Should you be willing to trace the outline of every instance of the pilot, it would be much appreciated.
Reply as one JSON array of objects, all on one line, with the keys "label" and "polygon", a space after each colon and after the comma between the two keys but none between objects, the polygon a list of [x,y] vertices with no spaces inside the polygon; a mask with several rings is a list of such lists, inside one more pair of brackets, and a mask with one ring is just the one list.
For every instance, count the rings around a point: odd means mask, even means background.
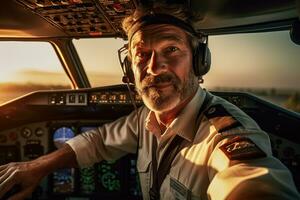
[{"label": "pilot", "polygon": [[143,195],[143,199],[210,199],[214,200],[231,199],[273,199],[283,200],[300,199],[291,174],[281,162],[272,156],[270,141],[267,134],[259,128],[255,121],[234,105],[219,97],[213,95],[199,86],[199,81],[209,68],[209,50],[205,41],[196,32],[191,22],[190,12],[183,7],[155,4],[148,7],[141,7],[123,21],[123,26],[128,38],[128,51],[126,71],[126,79],[134,83],[137,91],[141,96],[145,105],[134,112],[113,122],[84,133],[68,141],[66,145],[54,152],[29,162],[11,163],[0,167],[0,198],[15,185],[19,185],[21,189],[11,199],[23,199],[31,194],[42,178],[56,169],[70,167],[85,167],[104,160],[115,160],[129,153],[138,153],[137,166]]}]

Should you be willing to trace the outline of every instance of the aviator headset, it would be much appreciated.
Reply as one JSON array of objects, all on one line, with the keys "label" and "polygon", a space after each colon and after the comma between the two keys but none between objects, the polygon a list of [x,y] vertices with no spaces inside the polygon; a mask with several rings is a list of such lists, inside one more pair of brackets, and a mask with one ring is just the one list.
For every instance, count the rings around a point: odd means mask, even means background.
[{"label": "aviator headset", "polygon": [[[191,34],[194,37],[198,37],[197,33],[192,26],[182,20],[175,17],[171,15],[165,14],[153,14],[151,13],[140,18],[136,21],[134,23],[131,27],[128,34],[129,38],[128,37],[129,45],[131,41],[134,34],[143,27],[150,25],[159,24],[168,24],[176,26]],[[199,40],[197,46],[193,50],[193,70],[195,75],[199,77],[203,76],[209,71],[211,63],[211,54],[208,45],[207,41],[203,42]],[[134,75],[131,67],[131,63],[130,59],[127,55],[121,63],[121,66],[123,70],[124,74],[122,81],[125,83],[134,83]],[[120,49],[119,52],[120,55]]]}]

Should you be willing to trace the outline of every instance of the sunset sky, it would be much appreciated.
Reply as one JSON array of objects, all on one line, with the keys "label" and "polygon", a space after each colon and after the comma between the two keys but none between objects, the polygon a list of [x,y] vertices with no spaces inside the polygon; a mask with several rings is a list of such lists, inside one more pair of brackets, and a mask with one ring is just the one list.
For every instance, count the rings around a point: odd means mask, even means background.
[{"label": "sunset sky", "polygon": [[[210,87],[214,87],[218,86],[227,87],[291,88],[300,90],[300,46],[295,45],[290,41],[288,31],[278,32],[271,35],[259,33],[253,34],[243,34],[223,36],[214,36],[209,39],[209,44],[212,54],[212,65],[211,70],[205,78],[205,86]],[[0,82],[33,82],[47,84],[70,84],[51,46],[46,43],[23,43],[1,42],[0,49],[0,67],[2,71],[0,74]],[[74,41],[76,45],[81,47],[78,51],[81,56],[82,61],[93,86],[96,86],[121,83],[121,71],[117,57],[117,49],[121,47],[125,42],[120,39],[98,39],[96,40],[84,40]]]}]

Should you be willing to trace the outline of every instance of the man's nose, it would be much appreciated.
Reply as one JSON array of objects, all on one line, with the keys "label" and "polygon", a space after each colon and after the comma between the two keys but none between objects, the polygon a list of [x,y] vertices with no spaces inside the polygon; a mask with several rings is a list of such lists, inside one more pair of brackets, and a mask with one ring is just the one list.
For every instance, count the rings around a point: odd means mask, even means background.
[{"label": "man's nose", "polygon": [[151,57],[148,64],[147,68],[147,72],[148,74],[157,75],[167,70],[167,66],[166,61],[163,56],[154,51],[152,51]]}]

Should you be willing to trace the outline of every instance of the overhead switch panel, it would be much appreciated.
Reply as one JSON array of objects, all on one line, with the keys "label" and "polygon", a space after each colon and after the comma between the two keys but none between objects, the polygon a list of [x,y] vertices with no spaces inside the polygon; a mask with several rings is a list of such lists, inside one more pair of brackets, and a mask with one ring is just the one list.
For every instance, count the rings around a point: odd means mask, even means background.
[{"label": "overhead switch panel", "polygon": [[102,0],[17,0],[22,4],[32,11],[51,23],[53,25],[64,31],[67,35],[75,37],[104,36],[108,36],[125,37],[121,27],[121,22],[123,18],[130,14],[135,7],[134,2],[129,0],[118,0],[114,1]]}]

